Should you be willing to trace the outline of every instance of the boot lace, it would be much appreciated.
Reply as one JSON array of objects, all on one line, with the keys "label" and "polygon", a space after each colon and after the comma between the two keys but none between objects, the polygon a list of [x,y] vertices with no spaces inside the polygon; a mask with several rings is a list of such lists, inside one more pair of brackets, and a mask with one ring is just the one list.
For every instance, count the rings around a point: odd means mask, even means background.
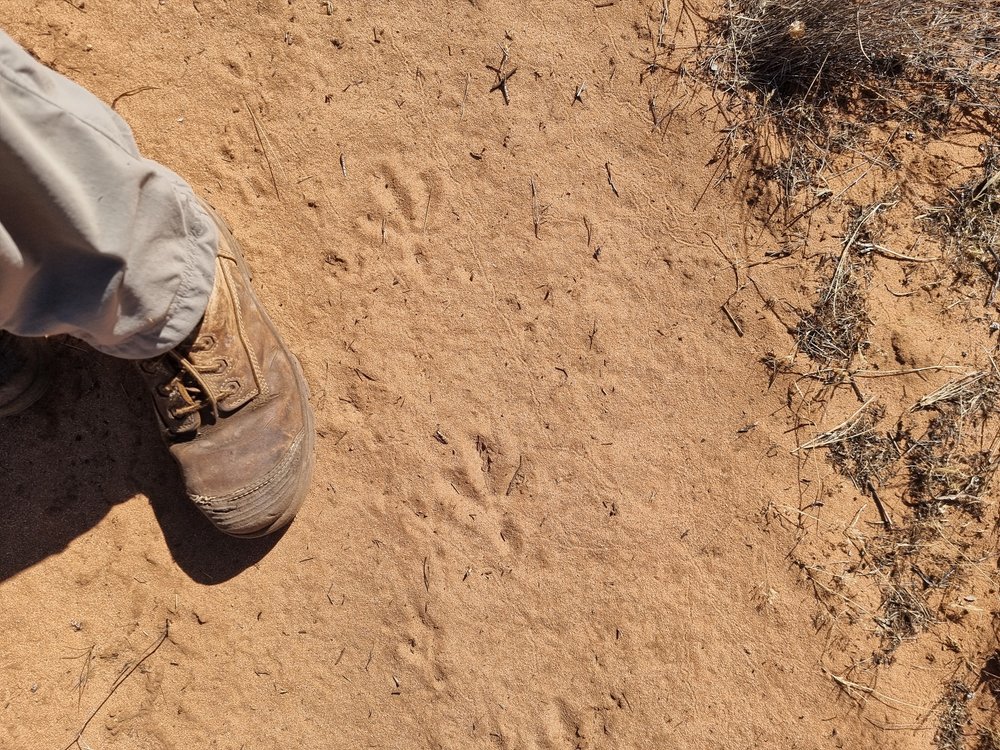
[{"label": "boot lace", "polygon": [[[168,400],[169,404],[168,410],[171,417],[180,422],[192,414],[207,411],[215,421],[219,416],[219,401],[238,390],[238,383],[232,380],[224,382],[220,389],[214,389],[204,376],[209,375],[218,375],[228,369],[228,363],[223,357],[204,362],[197,362],[174,351],[169,351],[163,356],[175,366],[171,368],[175,373],[171,379],[157,388],[159,394]],[[198,343],[209,343],[198,341],[191,349],[191,354],[198,348],[203,349],[207,346],[198,347]]]}]

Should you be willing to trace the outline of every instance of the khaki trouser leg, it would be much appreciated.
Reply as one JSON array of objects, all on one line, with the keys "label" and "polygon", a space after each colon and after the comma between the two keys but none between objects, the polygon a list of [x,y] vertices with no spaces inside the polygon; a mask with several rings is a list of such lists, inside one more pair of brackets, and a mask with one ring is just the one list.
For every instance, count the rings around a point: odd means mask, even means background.
[{"label": "khaki trouser leg", "polygon": [[108,106],[71,81],[41,65],[0,30],[0,328],[25,337],[68,333],[111,355],[134,359],[151,357],[178,345],[200,321],[213,287],[218,237],[213,223],[197,203],[190,187],[169,169],[140,156],[129,128]]}]

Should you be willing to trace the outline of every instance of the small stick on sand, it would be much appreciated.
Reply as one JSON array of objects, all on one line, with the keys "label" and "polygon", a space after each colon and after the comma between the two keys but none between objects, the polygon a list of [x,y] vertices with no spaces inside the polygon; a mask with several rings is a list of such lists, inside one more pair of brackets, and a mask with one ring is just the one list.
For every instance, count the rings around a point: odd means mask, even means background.
[{"label": "small stick on sand", "polygon": [[721,309],[733,326],[739,337],[744,337],[744,332],[739,323],[730,311],[726,303],[722,303]]},{"label": "small stick on sand", "polygon": [[144,85],[124,92],[116,96],[111,103],[111,107],[114,111],[118,102],[123,98],[127,98],[146,91],[159,90],[159,87]]},{"label": "small stick on sand", "polygon": [[504,99],[505,105],[509,105],[510,101],[509,91],[507,87],[508,81],[517,73],[517,68],[515,68],[508,73],[504,74],[494,69],[498,76],[498,81],[490,90],[491,93],[500,89]]},{"label": "small stick on sand", "polygon": [[540,204],[538,200],[538,191],[534,177],[530,177],[530,182],[532,202],[532,209],[534,233],[536,239],[540,239],[540,227],[544,222],[544,217],[547,207]]},{"label": "small stick on sand", "polygon": [[922,712],[928,711],[928,708],[901,700],[880,692],[872,687],[851,681],[834,673],[825,666],[821,666],[822,672],[831,678],[833,682],[843,689],[853,700],[864,703],[850,692],[855,690],[873,697],[889,707],[903,706],[916,709]]},{"label": "small stick on sand", "polygon": [[149,658],[156,652],[169,635],[170,620],[166,620],[163,630],[159,637],[143,654],[135,663],[125,669],[114,682],[110,690],[106,696],[89,715],[74,738],[65,746],[64,750],[70,750],[74,744],[78,744],[84,733],[90,723],[123,683]]},{"label": "small stick on sand", "polygon": [[988,308],[992,306],[997,293],[1000,288],[1000,257],[992,247],[987,248],[992,255],[997,265],[996,266],[997,269],[994,281],[984,306]]},{"label": "small stick on sand", "polygon": [[941,260],[940,256],[930,257],[921,257],[913,256],[898,252],[882,246],[873,244],[869,246],[870,251],[875,252],[889,259],[918,263],[929,263]]},{"label": "small stick on sand", "polygon": [[88,683],[93,659],[93,652],[96,645],[93,645],[81,650],[78,655],[62,658],[67,659],[74,659],[81,658],[83,661],[82,667],[75,684],[78,691],[78,708],[82,700],[83,693]]},{"label": "small stick on sand", "polygon": [[490,93],[500,90],[504,99],[505,105],[509,105],[510,99],[507,83],[517,73],[517,68],[505,73],[504,68],[509,59],[509,51],[506,46],[500,45],[502,53],[502,59],[497,67],[486,65],[487,69],[495,73],[497,77],[497,83],[490,89]]},{"label": "small stick on sand", "polygon": [[882,521],[887,530],[892,530],[893,526],[892,522],[872,481],[869,479],[867,483],[868,490],[873,498]]},{"label": "small stick on sand", "polygon": [[606,162],[605,167],[606,167],[607,177],[608,182],[613,192],[616,197],[620,197],[619,192],[614,182],[612,174],[611,166],[610,162]]}]

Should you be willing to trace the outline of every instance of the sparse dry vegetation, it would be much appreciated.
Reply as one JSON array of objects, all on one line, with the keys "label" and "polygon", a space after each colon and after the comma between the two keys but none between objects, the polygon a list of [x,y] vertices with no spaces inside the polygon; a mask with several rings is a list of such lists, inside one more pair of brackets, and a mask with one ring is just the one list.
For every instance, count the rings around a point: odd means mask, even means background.
[{"label": "sparse dry vegetation", "polygon": [[[800,450],[826,449],[826,455],[838,473],[850,479],[858,491],[875,501],[883,522],[874,533],[853,532],[850,537],[862,556],[849,570],[877,583],[880,599],[877,611],[870,616],[882,646],[871,656],[874,664],[890,662],[899,645],[923,632],[949,612],[944,609],[948,595],[960,586],[975,558],[971,552],[973,537],[963,517],[975,522],[977,528],[983,528],[993,509],[987,494],[997,464],[993,448],[983,449],[977,444],[997,402],[1000,382],[993,371],[982,371],[955,379],[920,399],[907,414],[900,415],[894,433],[878,429],[885,418],[885,406],[869,401],[844,421],[800,445]],[[894,500],[910,510],[902,517],[890,522],[879,492],[899,472],[905,472],[906,482],[893,488]],[[922,412],[934,411],[919,439],[914,437]],[[838,596],[849,598],[857,592],[838,591]],[[955,509],[962,515],[951,518],[947,509]],[[817,565],[810,565],[810,581],[814,578]]]},{"label": "sparse dry vegetation", "polygon": [[987,300],[987,306],[994,304],[1000,283],[1000,183],[1000,142],[991,139],[982,145],[983,160],[978,174],[959,188],[950,191],[940,206],[932,207],[925,216],[942,239],[949,253],[956,278],[961,281],[974,282],[985,276],[992,285]]},{"label": "sparse dry vegetation", "polygon": [[934,738],[935,743],[940,750],[963,750],[965,746],[965,728],[970,722],[968,704],[972,697],[973,693],[963,682],[953,681],[948,685],[942,702],[943,706],[939,718],[938,728]]},{"label": "sparse dry vegetation", "polygon": [[722,95],[731,120],[724,146],[726,164],[745,156],[759,189],[761,182],[779,185],[778,203],[787,210],[807,187],[810,201],[820,201],[840,192],[832,163],[840,157],[891,172],[900,166],[890,146],[897,137],[915,138],[914,132],[934,133],[959,127],[993,133],[1000,108],[1000,83],[998,79],[1000,7],[995,0],[983,3],[966,0],[860,0],[851,3],[832,0],[730,0],[724,13],[715,23],[703,56],[703,67]]},{"label": "sparse dry vegetation", "polygon": [[[995,413],[1000,400],[1000,375],[994,363],[915,393],[909,380],[899,403],[861,382],[859,377],[888,377],[935,368],[914,366],[894,373],[884,366],[872,298],[885,279],[884,260],[903,272],[885,287],[897,300],[946,286],[949,272],[957,285],[990,283],[986,306],[992,308],[1000,291],[1000,1],[958,0],[729,0],[700,49],[703,74],[712,84],[726,124],[717,157],[717,181],[736,179],[744,198],[781,245],[805,244],[822,220],[844,221],[839,252],[821,255],[812,305],[795,304],[794,352],[764,357],[771,383],[788,375],[787,407],[799,462],[799,507],[771,508],[771,516],[786,520],[798,534],[790,557],[823,606],[816,628],[865,625],[868,649],[851,660],[852,668],[870,669],[893,663],[902,644],[964,620],[973,609],[966,586],[994,575],[984,562],[995,550],[996,504],[990,492],[1000,449]],[[971,147],[981,142],[982,162],[973,177],[926,209],[926,197],[908,184],[908,162],[919,148],[947,139]],[[942,750],[1000,747],[994,734],[974,724],[968,708],[974,692],[956,678],[945,684],[934,742]],[[824,524],[829,488],[804,476],[812,454],[822,455],[859,493],[855,513]],[[861,407],[845,418],[830,419],[831,404],[843,405],[843,385],[850,385]],[[922,214],[904,248],[896,248],[888,231]],[[930,234],[940,240],[940,254],[916,250]],[[825,528],[833,532],[810,547],[809,534]],[[826,202],[820,221],[799,223]],[[854,203],[853,190],[863,182],[867,200]],[[894,366],[913,363],[895,350]],[[928,267],[935,276],[924,279],[919,269]],[[863,512],[875,505],[878,519]]]},{"label": "sparse dry vegetation", "polygon": [[[822,557],[810,559],[792,557],[824,607],[817,628],[868,622],[879,646],[863,661],[873,667],[893,663],[898,649],[944,620],[959,622],[969,611],[955,594],[980,570],[983,535],[997,516],[988,492],[997,464],[997,439],[987,440],[1000,396],[1000,377],[994,367],[955,377],[911,403],[910,408],[892,416],[894,427],[887,430],[887,409],[878,399],[870,398],[845,419],[799,443],[799,457],[822,449],[832,466],[877,507],[882,523],[858,529],[856,516],[845,534],[859,555],[854,561],[833,564]],[[865,358],[872,323],[867,313],[869,263],[860,249],[880,246],[880,215],[891,200],[853,209],[846,223],[842,248],[812,311],[803,315],[796,339],[797,356],[767,358],[773,375],[793,374],[825,384],[818,393],[805,393],[789,387],[789,403],[799,410],[822,412],[831,395],[828,386],[851,382],[857,359]],[[938,747],[963,747],[964,735],[953,730],[964,722],[954,702],[941,720]],[[896,510],[891,520],[882,493]],[[814,369],[801,371],[802,358]],[[799,425],[809,418],[797,415]]]},{"label": "sparse dry vegetation", "polygon": [[823,366],[847,367],[868,345],[867,334],[872,322],[868,316],[866,288],[869,280],[866,267],[851,256],[850,252],[844,252],[836,262],[829,281],[820,292],[817,301],[812,310],[803,312],[796,331],[798,349]]},{"label": "sparse dry vegetation", "polygon": [[852,433],[829,446],[829,458],[838,472],[850,479],[858,490],[865,493],[882,486],[888,479],[900,455],[899,449],[891,437],[876,428],[885,415],[885,406],[879,405],[865,411]]},{"label": "sparse dry vegetation", "polygon": [[936,619],[925,600],[912,587],[898,583],[891,583],[885,588],[881,610],[881,616],[875,618],[884,640],[888,643],[884,653],[891,654],[904,639],[913,637],[922,632]]},{"label": "sparse dry vegetation", "polygon": [[997,458],[994,448],[984,449],[977,441],[980,429],[993,410],[1000,392],[1000,380],[994,371],[980,371],[951,382],[920,400],[914,409],[935,411],[923,437],[913,441],[908,451],[911,501],[921,519],[940,516],[942,505],[956,506],[981,521],[984,516],[983,498],[996,469]]},{"label": "sparse dry vegetation", "polygon": [[[867,292],[871,277],[871,268],[868,260],[873,252],[887,252],[879,242],[883,227],[883,214],[897,203],[891,195],[887,199],[868,205],[855,207],[850,210],[842,239],[842,250],[835,260],[829,280],[819,293],[817,301],[811,311],[804,312],[796,329],[797,348],[819,364],[837,369],[849,368],[857,356],[863,353],[869,347],[868,333],[872,324],[867,307]],[[828,265],[833,259],[825,257],[821,265]]]}]

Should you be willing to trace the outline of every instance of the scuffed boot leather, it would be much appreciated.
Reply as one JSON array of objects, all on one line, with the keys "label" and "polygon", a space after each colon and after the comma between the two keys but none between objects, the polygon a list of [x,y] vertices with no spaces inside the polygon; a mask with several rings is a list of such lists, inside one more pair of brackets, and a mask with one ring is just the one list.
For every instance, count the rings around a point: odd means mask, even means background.
[{"label": "scuffed boot leather", "polygon": [[51,367],[51,353],[46,343],[42,340],[17,337],[5,331],[0,331],[0,417],[13,416],[23,411],[35,403],[44,395],[50,384]]},{"label": "scuffed boot leather", "polygon": [[291,521],[308,492],[314,460],[314,427],[307,387],[299,363],[289,351],[254,293],[238,244],[222,220],[206,204],[202,204],[218,225],[220,244],[214,288],[201,323],[182,344],[164,355],[138,363],[152,394],[164,438],[181,470],[189,497],[218,529],[233,536],[256,537],[276,531]]}]

